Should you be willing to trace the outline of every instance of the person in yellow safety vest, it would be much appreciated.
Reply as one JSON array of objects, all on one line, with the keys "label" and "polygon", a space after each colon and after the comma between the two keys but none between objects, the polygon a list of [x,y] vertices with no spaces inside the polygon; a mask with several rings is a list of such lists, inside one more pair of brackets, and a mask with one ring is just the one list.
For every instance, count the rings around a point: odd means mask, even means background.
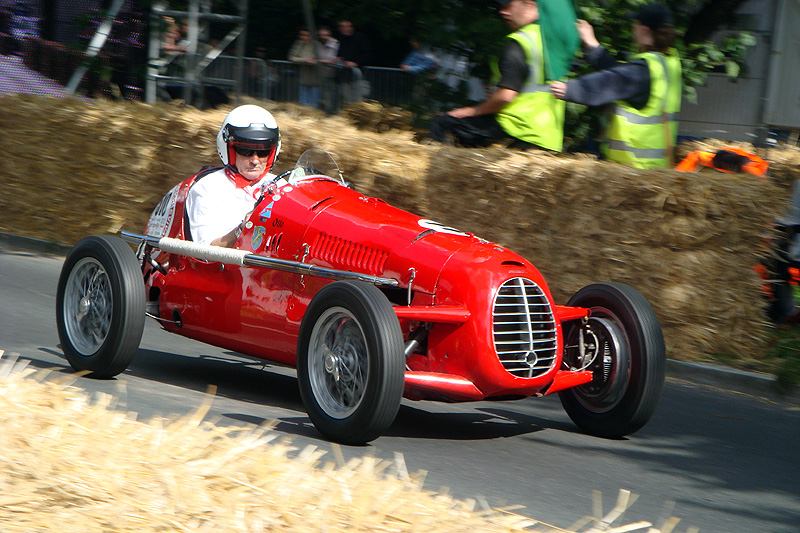
[{"label": "person in yellow safety vest", "polygon": [[668,7],[657,1],[644,6],[632,16],[634,23],[632,32],[639,51],[626,62],[616,62],[599,43],[590,24],[584,20],[578,21],[578,28],[588,61],[597,71],[566,82],[555,81],[551,85],[552,93],[558,98],[589,106],[598,106],[616,102],[615,110],[606,133],[607,140],[600,148],[606,159],[640,168],[669,168],[674,165],[673,152],[677,136],[677,116],[680,110],[682,89],[682,78],[680,58],[673,46],[675,35],[672,13]]},{"label": "person in yellow safety vest", "polygon": [[512,138],[521,141],[523,146],[532,145],[555,151],[561,151],[563,143],[564,102],[557,101],[550,92],[545,79],[545,56],[541,29],[537,22],[540,17],[538,2],[531,0],[496,0],[499,5],[499,13],[512,30],[499,62],[500,79],[495,90],[488,99],[477,105],[455,109],[434,118],[429,132],[433,141],[446,142],[451,134],[460,145],[468,147],[483,147],[500,140]]}]

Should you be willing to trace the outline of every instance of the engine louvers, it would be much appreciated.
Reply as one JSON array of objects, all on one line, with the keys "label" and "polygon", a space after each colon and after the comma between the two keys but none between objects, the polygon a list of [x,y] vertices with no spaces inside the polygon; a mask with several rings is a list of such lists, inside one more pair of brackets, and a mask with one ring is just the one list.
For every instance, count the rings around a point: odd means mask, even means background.
[{"label": "engine louvers", "polygon": [[373,275],[377,275],[383,272],[389,253],[384,251],[323,233],[320,233],[312,245],[310,251],[311,256],[318,258],[329,263],[332,267],[337,268],[356,271]]}]

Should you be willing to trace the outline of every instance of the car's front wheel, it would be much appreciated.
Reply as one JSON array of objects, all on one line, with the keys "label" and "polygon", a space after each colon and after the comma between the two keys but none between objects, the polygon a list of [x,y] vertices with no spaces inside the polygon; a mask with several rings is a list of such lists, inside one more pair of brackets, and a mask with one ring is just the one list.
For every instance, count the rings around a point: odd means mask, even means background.
[{"label": "car's front wheel", "polygon": [[132,360],[138,348],[144,328],[145,310],[145,291],[140,268],[135,255],[131,249],[121,238],[107,236],[90,236],[79,241],[66,257],[59,279],[56,300],[57,328],[62,349],[70,365],[77,371],[90,371],[90,377],[110,378],[124,371]]},{"label": "car's front wheel", "polygon": [[322,288],[312,300],[304,316],[299,333],[297,357],[298,379],[302,398],[309,416],[317,429],[328,439],[347,444],[362,444],[377,438],[392,424],[399,408],[404,384],[405,361],[402,334],[397,317],[386,297],[374,286],[358,282],[340,281],[331,283]]},{"label": "car's front wheel", "polygon": [[595,376],[591,382],[559,393],[562,404],[573,422],[586,433],[608,438],[619,438],[637,431],[646,424],[654,412],[662,391],[665,375],[666,358],[662,330],[654,311],[645,298],[632,287],[618,283],[598,283],[581,288],[568,302],[569,306],[583,307],[591,309],[590,319],[582,324],[576,321],[565,328],[565,364],[572,369],[591,370]]}]

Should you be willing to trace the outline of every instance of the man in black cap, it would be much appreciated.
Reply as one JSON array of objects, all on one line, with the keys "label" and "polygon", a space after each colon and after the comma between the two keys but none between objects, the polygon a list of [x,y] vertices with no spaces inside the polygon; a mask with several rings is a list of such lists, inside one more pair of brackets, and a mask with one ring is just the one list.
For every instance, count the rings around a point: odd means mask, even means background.
[{"label": "man in black cap", "polygon": [[599,106],[616,102],[616,107],[607,132],[607,141],[601,149],[608,160],[624,163],[639,168],[664,168],[673,166],[672,152],[677,136],[677,116],[680,109],[682,86],[681,62],[673,46],[675,35],[672,13],[668,7],[657,1],[644,6],[631,16],[633,23],[632,33],[639,52],[631,57],[628,62],[616,62],[596,38],[592,26],[583,19],[577,22],[587,61],[598,71],[566,82],[552,82],[551,91],[557,98],[590,106]]},{"label": "man in black cap", "polygon": [[[561,151],[563,139],[564,103],[559,101],[550,93],[545,72],[547,58],[542,31],[538,22],[540,18],[539,3],[533,0],[495,0],[499,7],[499,13],[512,31],[498,63],[499,79],[496,90],[484,101],[476,105],[452,110],[435,118],[431,125],[430,136],[434,141],[445,142],[451,134],[463,147],[482,147],[502,139],[516,139],[524,147],[532,145],[556,151]],[[575,20],[574,13],[568,25],[571,31]],[[578,40],[576,36],[573,48],[569,52],[570,57],[575,50]]]}]

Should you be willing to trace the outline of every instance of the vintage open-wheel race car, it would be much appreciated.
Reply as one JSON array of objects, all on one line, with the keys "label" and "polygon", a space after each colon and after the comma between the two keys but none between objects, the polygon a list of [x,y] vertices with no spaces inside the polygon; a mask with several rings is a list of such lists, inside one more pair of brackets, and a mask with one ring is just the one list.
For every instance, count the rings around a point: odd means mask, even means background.
[{"label": "vintage open-wheel race car", "polygon": [[[661,327],[651,305],[635,288],[619,283],[596,283],[580,289],[564,306],[556,304],[544,279],[529,261],[502,246],[409,213],[349,188],[329,154],[311,149],[301,156],[296,166],[267,185],[234,249],[191,242],[184,207],[188,189],[208,171],[201,172],[173,187],[154,210],[144,234],[122,232],[120,236],[89,236],[78,242],[65,259],[57,290],[57,325],[62,348],[72,368],[99,378],[109,378],[124,372],[138,351],[146,315],[156,319],[166,330],[246,355],[296,367],[302,400],[312,422],[326,438],[343,443],[365,443],[378,437],[392,425],[402,399],[456,402],[517,399],[558,393],[568,415],[584,432],[613,439],[635,432],[647,423],[656,408],[665,377],[665,350]],[[139,245],[136,253],[127,242]]]}]

